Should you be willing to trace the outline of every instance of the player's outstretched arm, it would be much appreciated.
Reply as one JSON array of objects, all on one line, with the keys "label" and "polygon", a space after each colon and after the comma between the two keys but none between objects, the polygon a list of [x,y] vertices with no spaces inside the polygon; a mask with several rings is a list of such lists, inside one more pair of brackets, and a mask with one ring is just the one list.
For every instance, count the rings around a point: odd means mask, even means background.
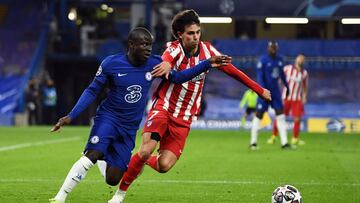
[{"label": "player's outstretched arm", "polygon": [[191,68],[186,69],[181,71],[178,71],[172,70],[169,75],[169,81],[178,84],[180,84],[190,80],[204,72],[208,71],[211,67],[215,68],[227,65],[231,62],[231,57],[229,57],[225,55],[220,55],[222,56],[213,56],[207,60],[203,61],[197,65]]},{"label": "player's outstretched arm", "polygon": [[67,124],[70,124],[72,119],[71,120],[70,116],[67,116],[60,118],[56,124],[55,124],[51,130],[51,132],[53,132],[57,131],[63,126]]},{"label": "player's outstretched arm", "polygon": [[228,64],[228,65],[220,67],[219,70],[223,71],[225,73],[235,79],[247,86],[249,88],[256,92],[260,97],[268,101],[272,100],[271,99],[271,95],[270,91],[262,87],[257,83],[251,79],[244,73],[231,64]]}]

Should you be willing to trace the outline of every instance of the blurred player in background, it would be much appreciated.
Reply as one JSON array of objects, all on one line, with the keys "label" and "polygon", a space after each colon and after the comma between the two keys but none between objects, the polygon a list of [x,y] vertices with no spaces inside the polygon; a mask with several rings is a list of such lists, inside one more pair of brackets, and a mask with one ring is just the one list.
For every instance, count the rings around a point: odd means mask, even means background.
[{"label": "blurred player in background", "polygon": [[[307,102],[308,88],[308,77],[309,79],[308,73],[304,68],[305,61],[305,57],[303,54],[299,54],[295,60],[295,64],[290,64],[284,67],[284,71],[286,78],[288,84],[290,89],[290,92],[288,96],[286,95],[286,91],[287,90],[283,89],[282,96],[284,103],[284,112],[286,116],[291,115],[293,118],[293,136],[291,142],[292,145],[298,145],[296,144],[302,145],[306,143],[299,139],[300,124],[302,116],[304,115],[304,106]],[[273,134],[268,140],[268,144],[273,144],[276,139],[277,133],[276,120],[273,127]]]},{"label": "blurred player in background", "polygon": [[264,113],[268,110],[269,104],[275,111],[277,123],[277,126],[279,130],[282,148],[285,149],[290,148],[287,137],[286,124],[279,84],[280,78],[286,89],[286,95],[289,95],[289,90],[284,73],[283,68],[283,59],[277,54],[278,48],[278,44],[274,41],[269,41],[267,50],[268,54],[261,56],[257,65],[257,79],[260,85],[270,90],[272,95],[272,99],[269,103],[261,98],[258,98],[257,103],[256,115],[252,121],[251,136],[250,145],[250,149],[254,150],[258,149],[257,143],[258,133],[260,126],[260,122],[263,117]]},{"label": "blurred player in background", "polygon": [[95,99],[107,82],[110,90],[107,97],[101,104],[97,110],[92,129],[83,155],[71,168],[62,186],[57,194],[50,202],[57,203],[61,203],[65,202],[66,197],[79,182],[84,179],[89,169],[99,160],[106,160],[105,166],[101,172],[109,185],[117,185],[126,170],[131,157],[132,151],[135,145],[135,136],[141,122],[146,104],[146,96],[153,80],[152,73],[156,72],[157,76],[168,75],[170,82],[182,83],[189,80],[203,72],[208,70],[212,65],[215,66],[225,65],[230,58],[225,56],[215,56],[197,65],[195,68],[177,72],[168,70],[162,70],[160,75],[158,68],[164,68],[157,65],[162,61],[160,57],[151,55],[153,37],[147,29],[143,28],[136,28],[129,33],[128,40],[128,51],[126,55],[122,54],[113,55],[106,58],[101,64],[93,81],[83,93],[75,106],[67,116],[60,118],[57,124],[53,127],[52,132],[59,130],[63,125],[68,124],[90,105]]},{"label": "blurred player in background", "polygon": [[244,127],[245,127],[245,122],[247,118],[255,113],[256,109],[256,104],[258,96],[257,95],[253,90],[250,89],[246,91],[245,92],[240,102],[239,107],[242,111],[246,105],[246,108],[241,119],[241,126]]},{"label": "blurred player in background", "polygon": [[[199,112],[203,87],[206,73],[203,73],[192,80],[182,84],[174,84],[164,81],[159,85],[153,96],[153,105],[148,115],[144,128],[142,138],[142,143],[139,150],[131,159],[128,170],[124,175],[120,183],[118,190],[109,202],[114,203],[122,202],[125,197],[126,192],[131,183],[135,180],[142,170],[145,163],[160,173],[164,173],[168,171],[174,166],[181,155],[189,132],[192,120],[196,118]],[[201,33],[200,22],[198,14],[193,10],[185,10],[174,16],[172,23],[172,32],[176,40],[167,44],[167,48],[162,56],[163,61],[161,66],[178,70],[190,69],[198,63],[211,57],[220,54],[212,45],[206,42],[200,41]],[[243,83],[254,91],[266,100],[271,100],[270,92],[260,86],[231,64],[220,67],[219,69],[235,79]],[[158,155],[151,155],[157,146],[160,141]]]}]

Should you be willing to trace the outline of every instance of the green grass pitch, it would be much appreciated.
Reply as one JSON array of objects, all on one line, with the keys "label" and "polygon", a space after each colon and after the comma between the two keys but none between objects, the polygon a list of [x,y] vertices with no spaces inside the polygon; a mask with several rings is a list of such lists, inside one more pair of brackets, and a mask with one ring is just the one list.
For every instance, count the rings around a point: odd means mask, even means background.
[{"label": "green grass pitch", "polygon": [[[323,203],[333,202],[356,203],[360,202],[360,134],[347,135],[334,133],[320,134],[301,133],[302,138],[306,141],[306,145],[300,147],[296,150],[282,151],[278,142],[273,145],[267,145],[266,140],[271,132],[261,132],[259,140],[260,151],[252,151],[248,150],[249,132],[243,131],[216,131],[192,130],[188,138],[184,153],[173,169],[165,174],[158,174],[147,166],[143,173],[129,189],[125,202],[131,203],[156,202],[220,202],[269,203],[273,191],[277,186],[285,184],[292,184],[300,190],[304,203]],[[38,127],[18,128],[0,127],[0,203],[22,202],[46,202],[56,194],[72,164],[81,156],[81,152],[86,142],[90,127],[64,127],[60,133],[49,133],[50,127]],[[67,202],[73,203],[92,202],[108,202],[116,188],[106,185],[98,170],[96,165],[68,197]],[[139,146],[140,140],[138,135],[136,150]]]}]

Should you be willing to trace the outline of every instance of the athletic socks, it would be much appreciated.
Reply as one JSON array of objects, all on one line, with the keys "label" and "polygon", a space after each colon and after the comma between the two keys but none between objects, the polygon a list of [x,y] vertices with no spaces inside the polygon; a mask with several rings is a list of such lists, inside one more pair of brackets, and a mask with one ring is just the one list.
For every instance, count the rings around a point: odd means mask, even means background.
[{"label": "athletic socks", "polygon": [[128,169],[124,174],[119,186],[119,189],[122,191],[127,191],[127,190],[131,183],[135,180],[142,170],[146,161],[141,159],[138,153],[136,153],[131,159],[129,165],[128,164]]},{"label": "athletic socks", "polygon": [[251,132],[251,136],[250,145],[256,143],[257,143],[258,132],[260,123],[260,119],[259,118],[255,116],[252,122]]},{"label": "athletic socks", "polygon": [[293,135],[293,137],[297,139],[299,137],[300,123],[299,121],[295,122],[294,121]]},{"label": "athletic socks", "polygon": [[152,168],[157,171],[159,171],[158,168],[158,156],[156,155],[152,155],[146,162],[146,164]]},{"label": "athletic socks", "polygon": [[98,160],[97,163],[99,170],[101,174],[105,179],[106,177],[106,169],[107,165],[105,161],[103,160]]},{"label": "athletic socks", "polygon": [[283,114],[279,115],[276,116],[277,127],[279,132],[281,143],[282,146],[288,143],[288,141],[286,127],[285,115]]},{"label": "athletic socks", "polygon": [[82,156],[72,167],[69,172],[62,186],[57,194],[54,198],[56,200],[60,202],[65,202],[65,200],[67,196],[78,183],[83,179],[84,179],[89,169],[94,165],[91,161],[90,159],[85,156]]}]

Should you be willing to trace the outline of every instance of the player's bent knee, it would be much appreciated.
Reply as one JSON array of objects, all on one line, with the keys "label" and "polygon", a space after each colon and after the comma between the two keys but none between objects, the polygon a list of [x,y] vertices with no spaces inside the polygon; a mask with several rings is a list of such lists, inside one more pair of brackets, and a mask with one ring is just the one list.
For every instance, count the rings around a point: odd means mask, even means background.
[{"label": "player's bent knee", "polygon": [[108,185],[115,186],[120,182],[120,178],[112,177],[106,177],[106,182]]},{"label": "player's bent knee", "polygon": [[165,173],[169,171],[172,167],[173,165],[170,160],[161,160],[163,161],[159,161],[159,173]]},{"label": "player's bent knee", "polygon": [[88,150],[85,154],[85,156],[89,158],[94,164],[98,161],[97,160],[101,159],[103,156],[104,155],[100,152],[95,150]]},{"label": "player's bent knee", "polygon": [[123,175],[123,171],[121,169],[114,167],[110,167],[107,169],[106,178],[106,183],[112,186],[116,186],[120,181]]}]

